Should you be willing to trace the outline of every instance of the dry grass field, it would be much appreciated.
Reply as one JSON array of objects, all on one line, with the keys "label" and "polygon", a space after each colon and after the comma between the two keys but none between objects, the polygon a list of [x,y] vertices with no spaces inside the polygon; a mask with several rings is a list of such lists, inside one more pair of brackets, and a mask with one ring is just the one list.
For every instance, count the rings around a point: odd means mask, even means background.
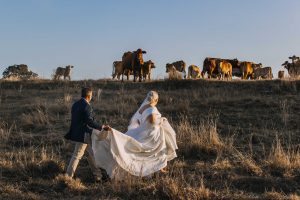
[{"label": "dry grass field", "polygon": [[[218,81],[204,80],[156,81],[145,83],[120,82],[104,80],[93,81],[93,80],[65,82],[61,81],[56,82],[44,81],[12,82],[0,82],[0,199],[300,199],[300,81],[281,80],[263,81]],[[70,125],[70,110],[72,103],[80,97],[81,86],[92,86],[95,92],[92,104],[97,119],[102,123],[107,123],[118,130],[125,131],[130,118],[144,98],[149,90],[156,90],[160,94],[158,108],[163,116],[167,117],[177,133],[178,157],[168,164],[168,174],[157,173],[150,178],[131,178],[122,182],[110,181],[103,183],[94,183],[86,158],[82,159],[77,170],[75,179],[69,179],[63,176],[65,169],[73,150],[73,144],[63,138]]]}]

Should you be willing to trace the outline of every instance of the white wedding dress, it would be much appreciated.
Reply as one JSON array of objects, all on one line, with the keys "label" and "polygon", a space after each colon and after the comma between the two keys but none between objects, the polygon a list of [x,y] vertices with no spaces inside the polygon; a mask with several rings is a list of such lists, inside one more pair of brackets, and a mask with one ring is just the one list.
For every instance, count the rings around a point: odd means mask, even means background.
[{"label": "white wedding dress", "polygon": [[[96,166],[105,169],[110,178],[120,179],[124,179],[126,175],[130,174],[136,176],[147,176],[167,166],[167,162],[177,157],[175,150],[177,149],[176,139],[176,135],[166,118],[162,117],[156,107],[150,107],[146,109],[141,114],[137,111],[132,118],[127,133],[122,133],[114,129],[110,132],[106,131],[101,131],[94,130],[92,134],[92,146],[94,153]],[[147,117],[152,114],[156,115],[154,125],[147,121]],[[144,102],[141,107],[146,104]]]}]

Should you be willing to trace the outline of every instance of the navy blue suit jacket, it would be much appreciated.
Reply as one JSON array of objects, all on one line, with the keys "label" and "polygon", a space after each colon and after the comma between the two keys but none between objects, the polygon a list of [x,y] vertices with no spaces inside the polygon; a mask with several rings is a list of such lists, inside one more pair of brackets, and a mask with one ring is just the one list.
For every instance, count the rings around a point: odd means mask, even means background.
[{"label": "navy blue suit jacket", "polygon": [[93,115],[93,111],[89,103],[83,98],[81,98],[81,99],[74,103],[72,107],[71,116],[71,124],[69,132],[65,135],[65,138],[73,141],[85,143],[84,140],[84,136],[86,132],[91,133],[89,134],[93,133],[91,128],[97,129],[101,129],[100,124],[95,121]]}]

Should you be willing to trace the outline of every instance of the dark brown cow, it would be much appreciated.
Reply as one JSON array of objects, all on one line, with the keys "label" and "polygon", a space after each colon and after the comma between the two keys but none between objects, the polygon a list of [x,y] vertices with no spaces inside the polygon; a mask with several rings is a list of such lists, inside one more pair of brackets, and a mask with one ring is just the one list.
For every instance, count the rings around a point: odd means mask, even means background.
[{"label": "dark brown cow", "polygon": [[142,75],[144,80],[148,79],[146,78],[148,77],[149,82],[151,79],[151,71],[154,67],[155,69],[155,64],[150,60],[147,61],[143,63],[145,64],[142,66]]},{"label": "dark brown cow", "polygon": [[206,72],[207,72],[208,76],[209,79],[213,77],[217,77],[218,73],[217,64],[218,66],[218,63],[223,59],[215,58],[207,58],[209,57],[205,58],[204,62],[203,63],[203,69],[201,74],[203,78]]},{"label": "dark brown cow", "polygon": [[240,67],[240,63],[237,58],[233,59],[226,59],[226,61],[228,61],[232,66],[232,76],[241,77],[242,75]]},{"label": "dark brown cow", "polygon": [[167,63],[166,66],[166,70],[167,74],[169,71],[167,70],[172,68],[170,67],[173,66],[175,67],[177,71],[182,72],[184,74],[184,78],[186,78],[186,72],[185,67],[186,69],[186,63],[182,60],[178,61],[177,61],[170,64],[171,63]]},{"label": "dark brown cow", "polygon": [[136,51],[130,52],[125,52],[122,57],[122,63],[123,67],[122,80],[123,82],[123,76],[126,71],[127,76],[127,80],[129,80],[129,77],[132,72],[134,76],[134,83],[136,80],[136,76],[138,76],[140,82],[142,79],[142,75],[141,70],[142,72],[142,66],[144,63],[143,58],[143,54],[147,53],[145,52],[147,51],[142,51],[142,49],[137,49]]},{"label": "dark brown cow", "polygon": [[225,60],[222,60],[218,65],[218,72],[220,75],[220,79],[224,80],[225,76],[227,77],[227,80],[232,80],[232,67],[231,63]]}]

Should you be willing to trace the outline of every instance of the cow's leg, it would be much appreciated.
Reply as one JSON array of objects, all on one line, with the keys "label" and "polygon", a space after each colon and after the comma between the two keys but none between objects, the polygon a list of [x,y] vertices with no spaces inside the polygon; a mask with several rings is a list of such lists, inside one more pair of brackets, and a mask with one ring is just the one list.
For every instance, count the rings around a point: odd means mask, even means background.
[{"label": "cow's leg", "polygon": [[130,75],[130,71],[128,69],[127,76],[127,82],[129,79]]},{"label": "cow's leg", "polygon": [[140,69],[138,74],[139,78],[139,82],[143,81],[142,80],[142,74]]},{"label": "cow's leg", "polygon": [[245,73],[242,73],[241,79],[245,79]]},{"label": "cow's leg", "polygon": [[136,79],[136,72],[134,68],[133,72],[134,80],[133,80],[135,83]]}]

